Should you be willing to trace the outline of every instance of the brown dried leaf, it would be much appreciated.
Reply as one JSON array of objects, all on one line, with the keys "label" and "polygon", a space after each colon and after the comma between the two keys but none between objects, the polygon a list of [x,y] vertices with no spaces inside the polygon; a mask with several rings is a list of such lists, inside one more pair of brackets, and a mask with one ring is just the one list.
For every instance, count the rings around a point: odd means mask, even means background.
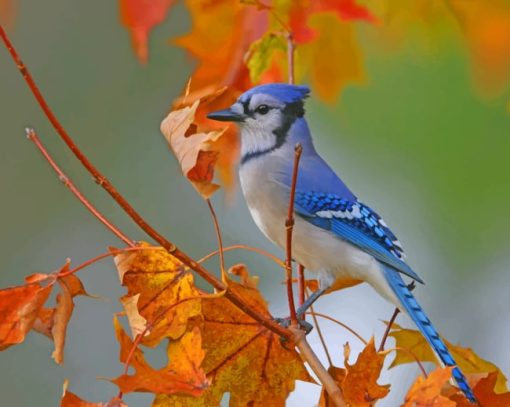
[{"label": "brown dried leaf", "polygon": [[221,129],[208,132],[199,132],[196,123],[194,125],[195,115],[201,100],[197,100],[190,106],[186,106],[180,109],[170,112],[161,124],[161,131],[178,160],[182,171],[198,192],[204,199],[208,199],[220,186],[213,183],[214,173],[214,169],[219,153],[215,148],[215,144],[225,132],[226,128]]}]

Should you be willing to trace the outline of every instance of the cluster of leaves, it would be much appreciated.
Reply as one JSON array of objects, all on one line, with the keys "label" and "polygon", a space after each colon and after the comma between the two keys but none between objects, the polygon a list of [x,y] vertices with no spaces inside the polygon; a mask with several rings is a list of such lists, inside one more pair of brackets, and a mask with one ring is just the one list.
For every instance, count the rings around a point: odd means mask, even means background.
[{"label": "cluster of leaves", "polygon": [[[346,83],[361,83],[365,77],[361,48],[353,22],[369,23],[387,43],[398,43],[409,26],[409,22],[420,21],[429,29],[443,22],[458,24],[472,53],[475,75],[487,90],[501,89],[507,84],[510,74],[510,7],[506,1],[419,0],[405,6],[396,0],[379,0],[368,8],[355,0],[275,0],[270,3],[259,0],[186,0],[192,21],[192,32],[173,41],[194,56],[199,62],[185,90],[161,125],[162,132],[179,161],[183,173],[203,198],[208,199],[220,186],[214,182],[214,170],[218,169],[224,185],[233,186],[232,168],[237,158],[235,129],[207,121],[206,113],[229,104],[243,91],[257,83],[279,81],[295,77],[300,81],[306,78],[323,101],[334,101]],[[123,394],[131,392],[148,392],[156,395],[152,406],[215,406],[228,392],[232,406],[284,405],[297,380],[315,382],[292,343],[282,341],[279,335],[235,306],[227,297],[227,291],[242,299],[258,316],[271,319],[265,299],[257,288],[257,281],[243,265],[221,270],[225,290],[207,293],[194,286],[193,264],[183,262],[168,250],[140,243],[124,249],[114,249],[96,259],[113,256],[125,294],[120,300],[124,308],[123,315],[114,317],[114,329],[120,345],[120,361],[124,367],[122,374],[110,381],[119,387],[119,394],[106,403],[89,403],[70,392],[65,383],[61,406],[124,407]],[[84,265],[72,269],[68,263],[52,274],[37,274],[26,277],[25,284],[0,290],[0,351],[21,342],[32,329],[54,341],[53,357],[58,364],[63,362],[66,330],[74,308],[73,298],[78,295],[88,295],[76,274]],[[329,366],[329,373],[340,389],[346,404],[352,406],[369,406],[388,395],[391,386],[377,383],[388,355],[395,352],[391,367],[407,363],[438,362],[419,332],[393,325],[390,332],[396,344],[394,349],[377,350],[373,337],[351,365],[350,345],[344,345],[344,367]],[[510,406],[510,398],[505,377],[495,365],[478,357],[472,350],[447,343],[461,369],[467,374],[476,396],[483,406]],[[122,23],[130,30],[135,53],[143,64],[148,61],[148,40],[151,29],[164,20],[175,0],[120,0]],[[465,406],[469,404],[457,388],[449,383],[451,368],[438,367],[428,376],[423,372],[406,394],[404,406]],[[162,344],[167,346],[167,365],[157,369],[150,365],[144,356],[141,346],[152,348]],[[12,0],[0,0],[0,20],[11,9]],[[324,389],[318,403],[322,406],[334,405],[332,399]],[[55,286],[60,287],[53,307],[46,305]],[[129,326],[130,335],[122,325]]]}]

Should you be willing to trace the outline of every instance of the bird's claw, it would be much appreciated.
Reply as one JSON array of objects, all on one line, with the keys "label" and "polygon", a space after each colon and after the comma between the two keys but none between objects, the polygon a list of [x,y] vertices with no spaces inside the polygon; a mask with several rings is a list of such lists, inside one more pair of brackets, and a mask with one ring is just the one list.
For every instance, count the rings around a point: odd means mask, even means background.
[{"label": "bird's claw", "polygon": [[[297,321],[299,326],[305,333],[307,336],[313,329],[313,325],[303,319],[298,319]],[[275,321],[280,325],[285,328],[286,328],[290,327],[291,323],[291,321],[289,317],[285,317],[287,318],[275,318]]]}]

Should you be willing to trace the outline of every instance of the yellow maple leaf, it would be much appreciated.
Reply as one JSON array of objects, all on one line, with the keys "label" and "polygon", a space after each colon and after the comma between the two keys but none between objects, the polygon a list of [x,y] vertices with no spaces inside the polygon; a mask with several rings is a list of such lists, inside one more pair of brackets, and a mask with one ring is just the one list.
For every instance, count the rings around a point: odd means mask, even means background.
[{"label": "yellow maple leaf", "polygon": [[200,294],[194,285],[193,275],[189,271],[185,271],[180,262],[163,249],[148,248],[147,250],[121,253],[114,258],[121,282],[128,290],[128,294],[121,299],[133,332],[140,333],[145,329],[145,324],[150,322],[150,328],[141,343],[148,346],[155,346],[164,338],[179,338],[186,330],[188,319],[201,314]]}]

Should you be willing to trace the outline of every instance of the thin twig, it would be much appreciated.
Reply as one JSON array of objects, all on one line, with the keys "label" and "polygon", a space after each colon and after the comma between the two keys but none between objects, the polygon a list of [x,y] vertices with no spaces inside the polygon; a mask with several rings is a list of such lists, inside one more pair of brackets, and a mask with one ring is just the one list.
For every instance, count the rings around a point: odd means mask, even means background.
[{"label": "thin twig", "polygon": [[313,321],[319,337],[321,343],[325,352],[330,367],[333,366],[333,362],[328,348],[325,340],[323,336],[322,331],[318,322],[318,320],[316,314],[315,314],[313,306],[310,306],[311,313]]},{"label": "thin twig", "polygon": [[[305,293],[306,289],[305,284],[305,274],[304,276],[305,267],[299,263],[298,268],[298,294],[299,306],[302,306],[305,301]],[[303,314],[303,319],[305,319],[305,314]]]},{"label": "thin twig", "polygon": [[[235,250],[242,250],[251,251],[257,253],[266,257],[271,260],[275,263],[281,268],[285,268],[285,263],[277,257],[266,251],[258,248],[239,244],[241,245],[236,245],[228,246],[223,248],[223,252]],[[219,250],[216,250],[197,260],[198,263],[202,263],[219,254]]]},{"label": "thin twig", "polygon": [[224,277],[226,272],[225,268],[224,253],[221,231],[217,217],[214,208],[210,199],[206,199],[209,208],[213,222],[216,235],[218,243],[218,249],[220,261],[220,266],[222,277]]},{"label": "thin twig", "polygon": [[327,392],[331,399],[337,407],[346,407],[347,405],[344,399],[341,391],[335,381],[322,364],[310,346],[306,339],[305,333],[299,329],[292,327],[290,329],[294,335],[295,344],[298,349],[303,361],[307,362],[312,370],[317,376]]},{"label": "thin twig", "polygon": [[[329,316],[328,315],[317,312],[313,312],[316,316],[321,317],[337,324],[341,326],[347,330],[355,336],[362,342],[366,345],[369,343],[364,339],[364,338],[351,328],[347,325],[336,319]],[[312,315],[312,312],[308,312],[306,313]]]},{"label": "thin twig", "polygon": [[61,273],[57,273],[58,277],[62,278],[75,273],[103,259],[127,252],[135,251],[156,250],[162,250],[162,247],[142,246],[134,246],[136,247],[131,247],[120,249],[114,249],[110,251],[96,256],[86,261],[74,268]]},{"label": "thin twig", "polygon": [[188,255],[177,248],[175,244],[165,238],[150,225],[145,220],[117,190],[99,170],[95,167],[78,147],[51,110],[38,88],[31,75],[8,38],[4,30],[0,25],[0,36],[16,65],[43,111],[56,131],[68,147],[100,186],[107,191],[110,195],[135,223],[167,251],[195,272],[218,291],[224,291],[227,298],[242,311],[271,331],[283,337],[290,338],[291,334],[289,330],[281,326],[275,321],[268,318],[250,305],[246,301]]},{"label": "thin twig", "polygon": [[25,128],[26,136],[39,150],[47,161],[57,174],[60,180],[93,215],[95,217],[102,223],[114,234],[121,240],[129,246],[134,248],[135,243],[124,234],[101,214],[76,187],[71,180],[60,168],[43,145],[33,128]]},{"label": "thin twig", "polygon": [[390,331],[392,326],[396,319],[400,311],[397,307],[395,309],[390,320],[387,325],[386,329],[382,338],[378,351],[380,352],[384,350],[384,347]]},{"label": "thin twig", "polygon": [[291,324],[297,324],[297,319],[294,301],[292,282],[292,240],[294,224],[294,201],[300,160],[302,152],[302,146],[298,143],[295,148],[294,160],[292,178],[289,200],[287,219],[285,223],[286,229],[286,275],[287,293],[289,305]]},{"label": "thin twig", "polygon": [[[325,352],[330,367],[334,365],[333,364],[332,359],[321,329],[316,315],[314,309],[313,305],[311,306],[310,307],[311,315],[321,343]],[[307,290],[306,289],[306,294],[308,294]],[[304,272],[304,268],[303,266],[303,270]]]}]

